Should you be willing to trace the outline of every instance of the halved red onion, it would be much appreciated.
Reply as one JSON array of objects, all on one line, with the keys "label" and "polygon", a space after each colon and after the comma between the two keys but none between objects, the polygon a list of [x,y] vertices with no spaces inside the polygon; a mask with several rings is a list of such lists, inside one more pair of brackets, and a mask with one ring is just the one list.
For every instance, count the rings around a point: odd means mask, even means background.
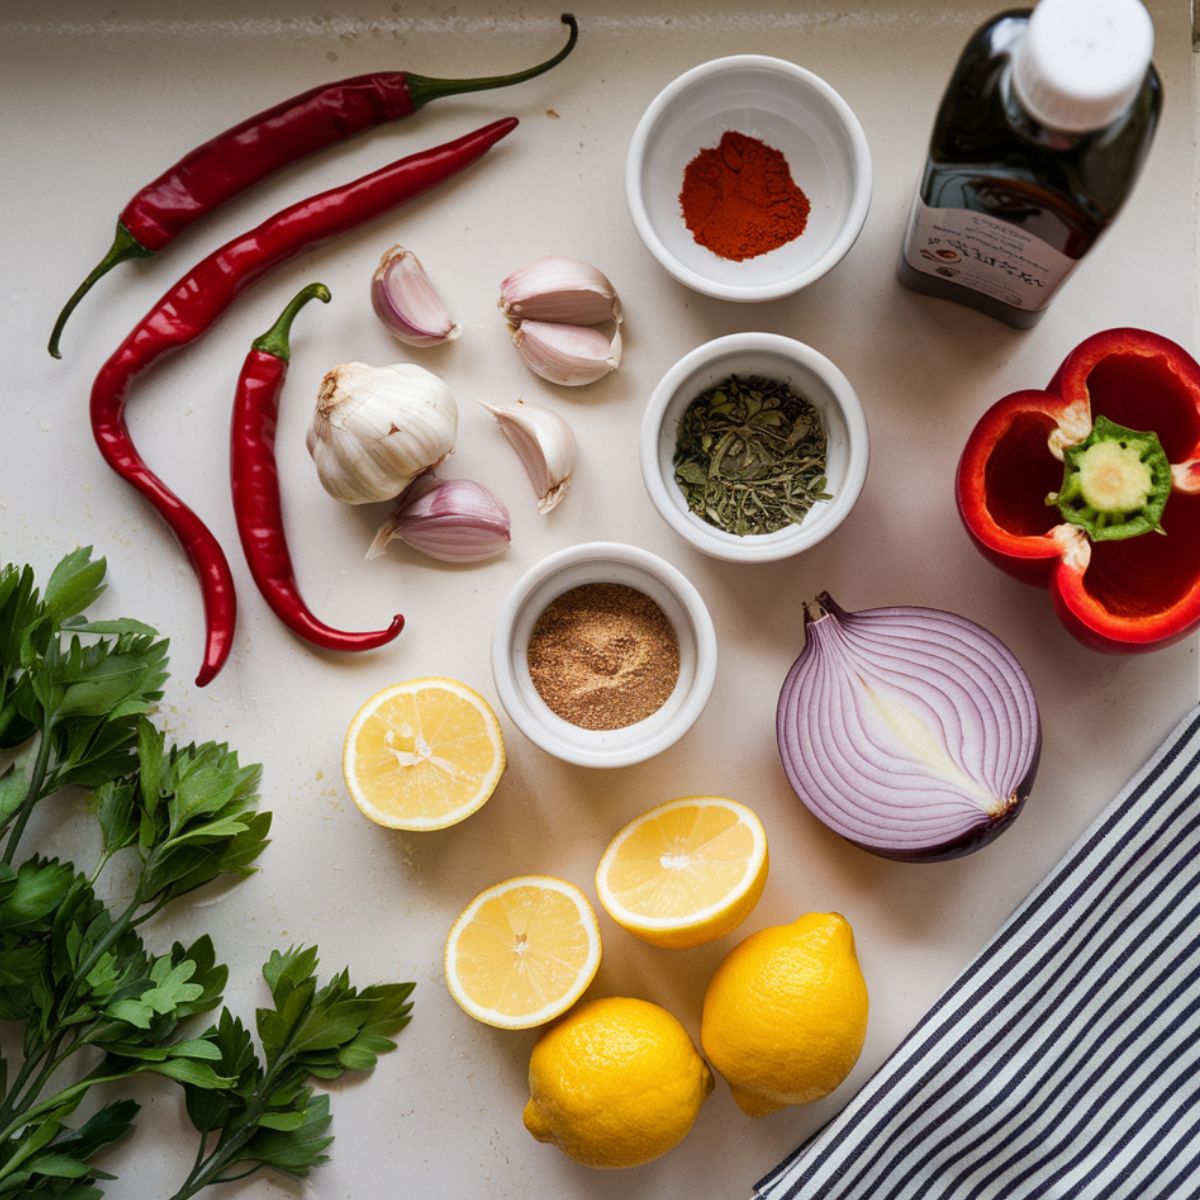
[{"label": "halved red onion", "polygon": [[1015,819],[1034,782],[1041,746],[1039,713],[1031,684],[1013,653],[991,633],[961,616],[927,607],[893,607],[847,613],[824,592],[805,607],[806,645],[784,681],[777,709],[777,741],[787,778],[799,797],[818,818],[853,844],[885,857],[907,861],[930,861],[961,856],[986,844]]}]

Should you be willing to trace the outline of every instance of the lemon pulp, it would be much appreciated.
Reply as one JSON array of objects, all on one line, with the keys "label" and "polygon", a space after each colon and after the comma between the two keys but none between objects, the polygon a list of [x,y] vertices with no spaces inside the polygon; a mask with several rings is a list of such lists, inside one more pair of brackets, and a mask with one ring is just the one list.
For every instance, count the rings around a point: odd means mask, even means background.
[{"label": "lemon pulp", "polygon": [[584,894],[571,883],[543,876],[523,876],[500,883],[477,896],[455,922],[446,941],[445,980],[456,1002],[473,1018],[503,1028],[527,1028],[541,1024],[565,1012],[585,990],[599,966],[601,947],[596,917]]},{"label": "lemon pulp", "polygon": [[354,717],[346,735],[342,762],[347,786],[360,811],[381,825],[410,830],[438,829],[456,823],[478,809],[492,794],[506,764],[500,725],[487,700],[466,685],[452,679],[429,677],[394,685],[372,696]]},{"label": "lemon pulp", "polygon": [[654,944],[676,947],[696,946],[729,932],[749,914],[761,895],[768,871],[767,841],[761,822],[747,806],[721,797],[689,797],[667,803],[642,814],[619,832],[607,848],[597,869],[596,886],[601,903],[619,925]]}]

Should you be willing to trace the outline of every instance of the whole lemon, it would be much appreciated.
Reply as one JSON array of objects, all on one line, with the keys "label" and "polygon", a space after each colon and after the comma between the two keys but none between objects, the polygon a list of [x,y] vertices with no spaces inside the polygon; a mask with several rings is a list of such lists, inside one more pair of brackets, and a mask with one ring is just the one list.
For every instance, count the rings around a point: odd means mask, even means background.
[{"label": "whole lemon", "polygon": [[705,995],[700,1040],[710,1062],[729,1082],[735,1102],[750,1116],[761,1116],[788,1105],[807,1103],[823,1097],[837,1087],[856,1064],[865,1038],[868,1009],[867,989],[856,958],[852,928],[841,914],[809,913],[790,924],[763,929],[739,943],[718,966]]},{"label": "whole lemon", "polygon": [[618,1168],[635,1166],[654,1160],[681,1141],[693,1125],[702,1103],[713,1088],[713,1076],[678,1019],[656,1004],[633,998],[604,998],[577,1007],[545,1031],[533,1049],[529,1070],[530,1097],[523,1114],[525,1126],[537,1140],[556,1143],[570,1158],[590,1167]]}]

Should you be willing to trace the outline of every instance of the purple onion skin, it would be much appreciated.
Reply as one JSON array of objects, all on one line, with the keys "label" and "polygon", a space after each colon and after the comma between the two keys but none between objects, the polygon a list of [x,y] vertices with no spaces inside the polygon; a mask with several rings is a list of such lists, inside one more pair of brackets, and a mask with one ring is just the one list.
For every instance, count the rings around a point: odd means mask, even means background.
[{"label": "purple onion skin", "polygon": [[[906,863],[929,863],[953,860],[975,852],[994,840],[1016,820],[1032,790],[1040,761],[1043,740],[1039,719],[1031,759],[1024,776],[1010,796],[1010,802],[999,816],[989,817],[982,815],[978,823],[950,841],[906,851],[887,848],[858,841],[833,828],[805,798],[801,783],[793,774],[783,750],[785,738],[784,704],[793,675],[805,655],[804,650],[790,668],[781,691],[776,722],[777,746],[786,777],[797,797],[820,823],[848,843],[881,858]],[[854,615],[841,608],[826,592],[818,597],[819,605],[831,616],[842,619]],[[814,618],[806,605],[804,613],[805,630]],[[926,608],[929,613],[945,611]]]}]

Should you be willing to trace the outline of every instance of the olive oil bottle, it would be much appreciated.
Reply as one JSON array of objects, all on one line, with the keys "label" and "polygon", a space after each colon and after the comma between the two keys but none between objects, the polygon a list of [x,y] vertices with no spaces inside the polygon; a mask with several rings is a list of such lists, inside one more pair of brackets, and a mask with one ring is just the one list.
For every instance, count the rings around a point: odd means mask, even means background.
[{"label": "olive oil bottle", "polygon": [[965,47],[938,110],[927,159],[897,265],[900,280],[914,290],[967,305],[1022,329],[1035,325],[1065,279],[1120,211],[1136,180],[1150,146],[1162,104],[1162,84],[1151,62],[1154,28],[1140,0],[1041,0],[1036,8],[1003,12],[980,28]]}]

